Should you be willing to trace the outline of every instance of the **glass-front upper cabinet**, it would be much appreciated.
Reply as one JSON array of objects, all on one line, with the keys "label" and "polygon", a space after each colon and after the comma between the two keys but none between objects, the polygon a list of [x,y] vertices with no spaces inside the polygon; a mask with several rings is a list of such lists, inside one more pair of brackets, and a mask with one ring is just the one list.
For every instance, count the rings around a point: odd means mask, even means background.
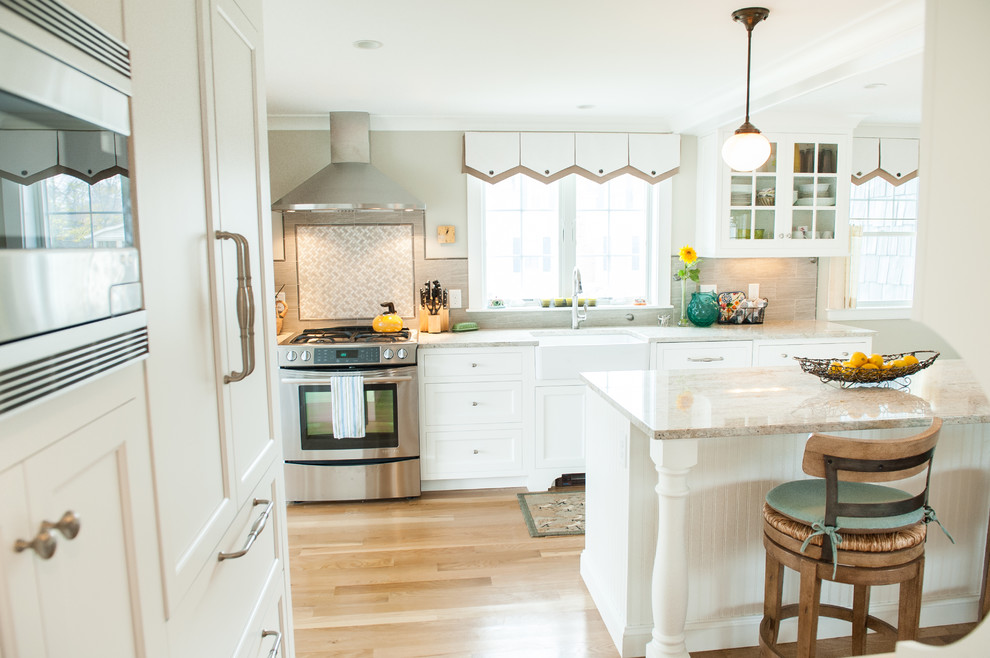
[{"label": "glass-front upper cabinet", "polygon": [[848,252],[848,225],[850,136],[838,134],[825,135],[765,133],[771,142],[771,154],[767,162],[756,170],[747,172],[732,170],[720,157],[721,144],[732,131],[720,131],[699,139],[697,248],[702,256],[834,256]]}]

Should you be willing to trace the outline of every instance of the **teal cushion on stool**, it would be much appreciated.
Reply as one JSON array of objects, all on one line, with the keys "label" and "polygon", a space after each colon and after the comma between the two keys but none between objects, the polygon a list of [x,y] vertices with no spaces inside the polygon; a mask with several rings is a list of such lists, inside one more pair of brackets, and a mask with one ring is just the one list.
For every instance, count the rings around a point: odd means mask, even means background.
[{"label": "teal cushion on stool", "polygon": [[[784,515],[809,525],[823,521],[825,513],[826,483],[824,479],[794,480],[780,485],[771,490],[766,497],[767,504]],[[839,481],[838,500],[844,503],[866,503],[893,502],[911,498],[911,494],[895,488],[867,483]],[[887,531],[916,524],[924,520],[924,508],[901,515],[875,518],[838,517],[836,526],[847,531],[867,531],[878,530]]]}]

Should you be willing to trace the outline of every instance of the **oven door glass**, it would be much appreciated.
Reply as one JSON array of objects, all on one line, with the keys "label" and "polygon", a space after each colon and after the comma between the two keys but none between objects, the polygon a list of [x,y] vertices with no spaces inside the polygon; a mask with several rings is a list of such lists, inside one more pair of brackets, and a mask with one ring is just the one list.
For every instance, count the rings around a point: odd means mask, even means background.
[{"label": "oven door glass", "polygon": [[365,438],[335,438],[333,427],[330,385],[326,384],[299,386],[298,391],[302,450],[340,450],[398,448],[399,442],[397,383],[375,383],[365,382],[364,389]]}]

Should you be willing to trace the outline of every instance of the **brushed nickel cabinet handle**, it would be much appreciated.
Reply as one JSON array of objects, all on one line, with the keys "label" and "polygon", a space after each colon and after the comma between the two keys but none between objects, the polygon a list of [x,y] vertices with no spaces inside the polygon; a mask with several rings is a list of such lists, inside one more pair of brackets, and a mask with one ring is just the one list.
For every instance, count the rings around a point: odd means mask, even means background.
[{"label": "brushed nickel cabinet handle", "polygon": [[690,358],[686,359],[690,362],[695,362],[706,363],[724,361],[726,358],[719,356],[721,357],[714,357]]},{"label": "brushed nickel cabinet handle", "polygon": [[44,520],[41,525],[42,529],[47,530],[57,529],[66,539],[71,540],[78,535],[81,528],[81,518],[74,512],[70,510],[64,513],[57,523],[52,523]]},{"label": "brushed nickel cabinet handle", "polygon": [[255,310],[251,284],[249,244],[244,236],[236,233],[221,231],[217,231],[215,235],[218,240],[229,239],[235,242],[237,250],[237,286],[236,309],[237,317],[240,333],[241,353],[243,370],[239,372],[233,371],[224,377],[225,384],[243,380],[252,373],[255,367],[254,332],[254,320]]},{"label": "brushed nickel cabinet handle", "polygon": [[275,641],[271,649],[268,654],[268,658],[276,658],[279,651],[282,639],[282,635],[280,631],[262,630],[262,639],[271,636],[275,636]]},{"label": "brushed nickel cabinet handle", "polygon": [[223,561],[229,559],[235,559],[244,556],[249,551],[259,535],[264,529],[271,512],[273,508],[274,502],[269,500],[253,499],[253,506],[266,505],[265,509],[252,526],[243,548],[237,551],[228,553],[220,552],[218,555],[218,561]]},{"label": "brushed nickel cabinet handle", "polygon": [[57,545],[56,539],[48,529],[43,524],[36,536],[30,541],[20,539],[16,540],[14,547],[15,552],[19,553],[29,549],[33,549],[41,559],[48,560],[54,555]]}]

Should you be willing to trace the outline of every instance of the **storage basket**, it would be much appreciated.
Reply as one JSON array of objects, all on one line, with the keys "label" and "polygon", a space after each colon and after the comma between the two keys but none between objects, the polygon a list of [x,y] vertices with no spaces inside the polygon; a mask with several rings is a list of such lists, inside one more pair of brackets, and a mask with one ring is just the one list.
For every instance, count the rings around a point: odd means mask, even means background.
[{"label": "storage basket", "polygon": [[800,357],[794,357],[804,371],[819,377],[822,382],[839,382],[846,386],[859,385],[875,385],[882,382],[887,382],[911,375],[931,365],[940,354],[937,350],[920,350],[910,352],[882,355],[885,362],[900,359],[909,354],[918,359],[918,363],[906,366],[887,369],[869,369],[842,367],[833,367],[834,362],[842,363],[842,358],[830,359],[816,359]]},{"label": "storage basket", "polygon": [[756,301],[763,303],[761,306],[747,306],[746,303],[754,301],[746,299],[746,293],[739,291],[735,292],[726,292],[718,294],[718,302],[720,311],[717,324],[763,324],[765,311],[769,301],[765,298]]}]

